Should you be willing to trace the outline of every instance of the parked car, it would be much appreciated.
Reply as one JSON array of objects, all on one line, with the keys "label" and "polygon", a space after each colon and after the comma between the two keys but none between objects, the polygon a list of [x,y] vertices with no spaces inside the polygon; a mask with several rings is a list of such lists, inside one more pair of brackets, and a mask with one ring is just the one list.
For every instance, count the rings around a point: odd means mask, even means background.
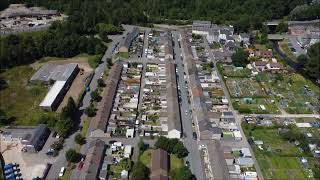
[{"label": "parked car", "polygon": [[77,168],[80,172],[83,167],[84,163],[83,161],[82,161],[80,161]]},{"label": "parked car", "polygon": [[196,132],[193,132],[193,139],[196,140],[197,140],[197,136]]},{"label": "parked car", "polygon": [[59,176],[60,177],[62,177],[64,175],[65,171],[65,169],[67,168],[63,167],[60,169]]}]

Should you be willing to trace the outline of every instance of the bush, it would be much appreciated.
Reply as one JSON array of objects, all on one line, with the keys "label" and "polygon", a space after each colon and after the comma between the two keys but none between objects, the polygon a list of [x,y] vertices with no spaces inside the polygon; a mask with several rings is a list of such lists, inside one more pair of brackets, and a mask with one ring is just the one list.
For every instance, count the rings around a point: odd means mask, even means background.
[{"label": "bush", "polygon": [[91,95],[92,100],[97,102],[101,101],[102,98],[99,93],[97,89],[94,91],[92,91],[90,95]]},{"label": "bush", "polygon": [[105,87],[106,85],[103,79],[99,78],[97,81],[98,85],[98,87]]},{"label": "bush", "polygon": [[77,153],[75,149],[70,149],[66,152],[65,156],[68,162],[76,162],[78,159],[80,155],[81,154]]},{"label": "bush", "polygon": [[96,110],[93,104],[89,104],[91,105],[89,106],[85,109],[85,114],[89,117],[94,117],[96,114]]},{"label": "bush", "polygon": [[83,137],[79,132],[75,137],[74,139],[76,143],[81,145],[85,143],[85,137]]},{"label": "bush", "polygon": [[155,144],[155,147],[160,148],[165,150],[169,153],[171,154],[175,154],[179,157],[177,158],[183,158],[187,156],[189,152],[188,151],[184,146],[182,142],[179,140],[175,138],[174,139],[170,139],[162,136],[160,136]]},{"label": "bush", "polygon": [[56,151],[60,151],[63,147],[64,140],[65,139],[61,138],[57,141],[53,142],[53,145],[52,143],[50,147]]},{"label": "bush", "polygon": [[132,180],[144,180],[149,179],[149,177],[150,171],[148,167],[144,165],[141,161],[139,161],[133,166],[132,175]]}]

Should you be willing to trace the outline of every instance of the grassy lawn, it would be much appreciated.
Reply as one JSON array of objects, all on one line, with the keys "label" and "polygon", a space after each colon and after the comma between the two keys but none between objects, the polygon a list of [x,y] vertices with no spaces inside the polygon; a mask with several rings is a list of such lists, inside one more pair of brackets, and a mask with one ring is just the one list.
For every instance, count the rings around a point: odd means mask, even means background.
[{"label": "grassy lawn", "polygon": [[240,69],[236,68],[233,66],[224,66],[222,67],[223,73],[224,76],[233,77],[250,77],[248,76],[252,73],[251,72],[250,70],[246,68]]},{"label": "grassy lawn", "polygon": [[89,118],[86,118],[83,122],[82,131],[81,132],[82,136],[86,136],[89,129],[91,118],[87,117]]},{"label": "grassy lawn", "polygon": [[251,126],[243,123],[242,126],[247,137],[251,135],[254,140],[262,140],[264,144],[263,145],[263,151],[254,145],[253,149],[256,158],[259,164],[265,179],[308,179],[303,167],[299,162],[299,158],[304,156],[305,157],[303,153],[299,151],[299,148],[285,140],[279,135],[277,131],[277,127],[272,127],[266,128],[258,127],[250,132]]},{"label": "grassy lawn", "polygon": [[14,124],[19,125],[36,125],[39,118],[44,112],[39,106],[40,103],[46,94],[48,90],[44,85],[36,84],[38,85],[32,85],[28,84],[28,81],[35,72],[35,70],[28,66],[19,66],[12,68],[5,71],[0,74],[1,78],[5,79],[8,85],[6,89],[0,91],[0,108],[7,113],[8,117],[12,116],[16,118]]},{"label": "grassy lawn", "polygon": [[170,154],[170,171],[172,171],[176,169],[181,168],[183,165],[183,160],[178,158],[176,155],[172,154]]},{"label": "grassy lawn", "polygon": [[113,174],[113,177],[116,179],[120,179],[121,175],[121,171],[124,170],[118,165],[112,165],[110,166],[110,170]]},{"label": "grassy lawn", "polygon": [[139,158],[140,160],[144,165],[149,167],[150,166],[151,154],[151,149],[149,149],[143,152],[143,153]]},{"label": "grassy lawn", "polygon": [[233,133],[231,132],[223,132],[223,137],[228,139],[232,139],[233,137]]},{"label": "grassy lawn", "polygon": [[[244,100],[246,99],[233,98],[232,100],[234,108],[236,108],[241,113],[249,113],[262,114],[266,113],[277,114],[280,112],[277,105],[275,103],[271,103],[268,99],[264,98],[253,98],[252,101],[248,102]],[[260,105],[264,105],[266,109],[266,111],[260,110],[262,109],[258,106]],[[251,112],[246,112],[249,111]]]},{"label": "grassy lawn", "polygon": [[118,53],[114,55],[114,59],[120,58],[121,59],[128,59],[129,57],[129,53],[119,53],[121,52]]}]

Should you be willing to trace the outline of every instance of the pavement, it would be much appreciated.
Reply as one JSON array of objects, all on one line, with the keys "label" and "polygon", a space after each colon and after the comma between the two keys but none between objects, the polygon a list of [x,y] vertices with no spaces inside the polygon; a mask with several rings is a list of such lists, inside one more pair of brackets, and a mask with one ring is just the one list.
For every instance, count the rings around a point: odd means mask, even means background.
[{"label": "pavement", "polygon": [[190,110],[191,108],[189,103],[188,102],[188,97],[187,88],[184,77],[184,71],[183,62],[180,55],[181,55],[181,51],[179,47],[178,37],[181,35],[177,32],[173,32],[174,47],[174,52],[175,56],[174,57],[177,67],[178,71],[177,72],[178,77],[177,82],[180,88],[180,93],[181,99],[180,103],[181,117],[182,124],[184,137],[183,140],[184,143],[189,152],[189,154],[186,158],[186,160],[190,162],[190,168],[192,172],[196,177],[198,180],[204,179],[203,169],[202,166],[200,154],[197,141],[193,139],[192,117],[190,113],[186,114],[185,112]]}]

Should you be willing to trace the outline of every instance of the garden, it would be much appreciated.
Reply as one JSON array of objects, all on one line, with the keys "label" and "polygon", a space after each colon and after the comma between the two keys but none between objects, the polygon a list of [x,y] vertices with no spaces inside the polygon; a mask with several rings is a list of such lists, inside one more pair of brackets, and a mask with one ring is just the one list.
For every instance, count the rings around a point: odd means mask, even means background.
[{"label": "garden", "polygon": [[312,167],[313,160],[307,152],[299,150],[301,149],[293,143],[291,143],[280,134],[277,126],[269,127],[258,127],[254,125],[243,123],[242,126],[246,136],[251,138],[255,141],[262,141],[263,145],[258,146],[256,145],[252,145],[255,156],[259,164],[265,179],[309,179],[307,171],[300,162],[300,158],[304,157],[309,159],[311,167]]}]

